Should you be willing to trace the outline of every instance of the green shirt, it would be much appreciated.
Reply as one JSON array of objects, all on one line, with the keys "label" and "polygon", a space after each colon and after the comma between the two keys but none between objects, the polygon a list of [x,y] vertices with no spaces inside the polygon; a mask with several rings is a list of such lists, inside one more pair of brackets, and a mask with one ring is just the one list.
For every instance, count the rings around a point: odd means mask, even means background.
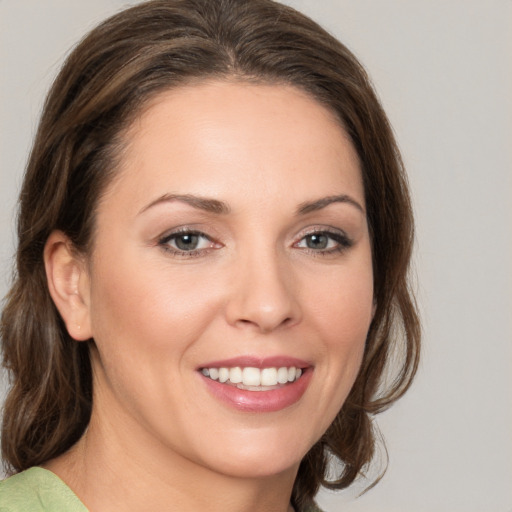
[{"label": "green shirt", "polygon": [[[63,481],[52,472],[39,467],[33,467],[0,482],[0,512],[88,512],[86,507]],[[321,512],[315,505],[307,512]]]},{"label": "green shirt", "polygon": [[65,483],[52,472],[39,467],[34,467],[0,482],[0,512],[88,512],[84,505]]}]

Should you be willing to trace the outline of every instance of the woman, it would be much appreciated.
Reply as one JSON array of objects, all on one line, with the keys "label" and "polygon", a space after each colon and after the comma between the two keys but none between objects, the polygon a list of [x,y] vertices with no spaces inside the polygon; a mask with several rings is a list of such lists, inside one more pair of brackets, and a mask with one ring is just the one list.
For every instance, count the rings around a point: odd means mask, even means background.
[{"label": "woman", "polygon": [[[404,173],[390,127],[360,64],[345,47],[300,13],[269,0],[155,0],[127,9],[93,30],[72,53],[48,95],[20,197],[17,273],[2,316],[3,358],[13,380],[5,408],[2,437],[3,458],[12,477],[0,484],[0,503],[8,510],[199,510],[314,510],[314,497],[320,485],[339,490],[351,484],[373,458],[374,438],[370,415],[382,411],[406,391],[417,369],[420,330],[407,279],[412,240],[412,216]],[[328,469],[329,456],[341,463]]]}]

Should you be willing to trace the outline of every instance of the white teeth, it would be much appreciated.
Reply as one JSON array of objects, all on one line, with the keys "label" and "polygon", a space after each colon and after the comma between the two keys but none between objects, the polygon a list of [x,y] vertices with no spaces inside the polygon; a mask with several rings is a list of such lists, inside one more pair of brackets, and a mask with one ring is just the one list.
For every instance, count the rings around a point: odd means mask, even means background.
[{"label": "white teeth", "polygon": [[224,367],[223,367],[219,369],[219,381],[222,383],[226,382],[229,378],[229,369]]},{"label": "white teeth", "polygon": [[279,384],[284,384],[288,382],[288,370],[286,367],[282,367],[277,370],[277,380]]},{"label": "white teeth", "polygon": [[229,370],[229,379],[233,384],[237,384],[242,382],[242,371],[240,367],[234,367]]},{"label": "white teeth", "polygon": [[273,386],[277,385],[277,369],[275,368],[265,368],[261,370],[261,385],[264,386]]},{"label": "white teeth", "polygon": [[260,386],[261,382],[261,373],[259,369],[250,367],[245,367],[242,372],[242,383],[246,386]]},{"label": "white teeth", "polygon": [[302,369],[294,367],[272,367],[260,369],[253,367],[235,367],[231,368],[223,367],[218,368],[205,368],[201,370],[205,376],[223,383],[227,382],[241,386],[245,389],[259,390],[263,387],[271,387],[285,384],[296,381],[302,374]]}]

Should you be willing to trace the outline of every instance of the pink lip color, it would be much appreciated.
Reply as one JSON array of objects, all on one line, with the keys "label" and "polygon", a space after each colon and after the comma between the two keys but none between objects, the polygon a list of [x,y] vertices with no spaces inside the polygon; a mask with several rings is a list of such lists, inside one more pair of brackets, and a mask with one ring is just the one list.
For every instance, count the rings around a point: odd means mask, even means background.
[{"label": "pink lip color", "polygon": [[224,384],[206,377],[199,373],[208,389],[215,397],[230,406],[245,412],[275,412],[290,406],[300,400],[309,385],[313,371],[312,367],[304,361],[287,357],[256,358],[250,356],[209,363],[200,368],[223,367],[254,367],[258,368],[269,367],[287,367],[294,366],[303,369],[303,374],[298,380],[284,385],[280,388],[267,391],[252,391],[240,389],[232,385]]},{"label": "pink lip color", "polygon": [[209,362],[202,365],[197,369],[206,368],[215,368],[226,367],[230,368],[235,367],[253,367],[257,368],[274,367],[289,367],[306,368],[312,366],[311,364],[303,360],[291,357],[285,356],[260,357],[254,356],[241,356],[234,358]]}]

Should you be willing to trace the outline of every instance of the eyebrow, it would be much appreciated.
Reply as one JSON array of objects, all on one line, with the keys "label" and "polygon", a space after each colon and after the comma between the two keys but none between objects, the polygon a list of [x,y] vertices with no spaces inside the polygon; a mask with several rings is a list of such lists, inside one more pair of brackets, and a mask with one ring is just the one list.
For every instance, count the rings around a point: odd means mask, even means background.
[{"label": "eyebrow", "polygon": [[177,201],[185,203],[193,207],[210,213],[221,214],[228,214],[231,210],[229,206],[224,202],[217,200],[189,194],[166,194],[153,201],[142,209],[139,213],[139,215],[151,208],[159,204]]},{"label": "eyebrow", "polygon": [[[159,204],[177,201],[182,202],[196,208],[210,213],[227,215],[231,210],[228,204],[222,201],[189,194],[165,194],[144,207],[139,213],[140,214]],[[303,215],[320,210],[334,203],[345,203],[353,206],[365,214],[364,208],[354,199],[347,195],[342,194],[324,197],[317,200],[301,203],[297,209],[297,215]]]},{"label": "eyebrow", "polygon": [[300,204],[297,210],[297,215],[302,215],[317,211],[326,207],[334,203],[345,203],[353,206],[359,210],[364,214],[367,214],[361,204],[351,197],[343,194],[344,195],[336,195],[324,197],[314,201],[306,202]]}]

